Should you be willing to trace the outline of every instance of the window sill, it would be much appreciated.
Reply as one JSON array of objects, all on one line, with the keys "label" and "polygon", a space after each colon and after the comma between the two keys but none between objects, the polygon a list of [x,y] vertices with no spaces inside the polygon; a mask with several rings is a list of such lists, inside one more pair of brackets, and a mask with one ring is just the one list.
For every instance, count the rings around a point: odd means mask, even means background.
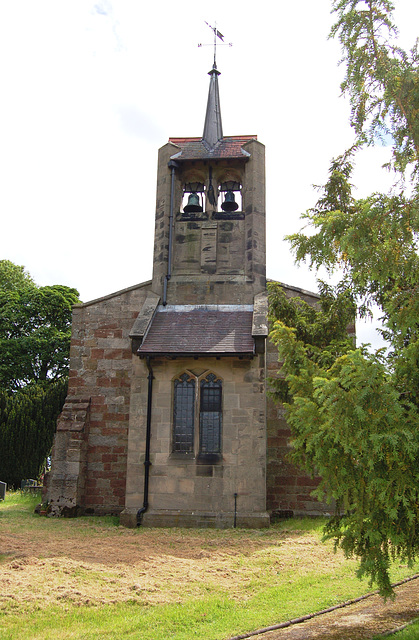
[{"label": "window sill", "polygon": [[173,460],[177,460],[185,462],[195,462],[195,457],[194,453],[182,452],[173,452],[169,454],[169,459]]},{"label": "window sill", "polygon": [[172,452],[169,456],[169,460],[180,462],[194,463],[198,465],[209,465],[220,464],[222,461],[222,454],[211,454],[201,453],[196,456],[192,453],[180,452]]},{"label": "window sill", "polygon": [[221,454],[200,453],[197,457],[196,459],[196,463],[199,464],[218,464],[222,462],[222,458]]}]

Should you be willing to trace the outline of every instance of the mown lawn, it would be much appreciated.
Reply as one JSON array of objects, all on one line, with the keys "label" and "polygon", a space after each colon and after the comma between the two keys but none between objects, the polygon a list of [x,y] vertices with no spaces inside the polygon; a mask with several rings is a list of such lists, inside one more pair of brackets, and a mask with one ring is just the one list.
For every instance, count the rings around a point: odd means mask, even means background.
[{"label": "mown lawn", "polygon": [[[409,625],[403,630],[391,636],[392,640],[419,640],[419,621]],[[383,640],[383,636],[378,636],[373,640]]]},{"label": "mown lawn", "polygon": [[[8,493],[5,503],[0,503],[0,640],[91,640],[95,639],[188,640],[192,638],[220,640],[319,610],[360,595],[370,590],[369,586],[355,577],[356,562],[334,553],[332,545],[321,543],[321,520],[298,520],[282,522],[266,530],[246,530],[126,529],[120,526],[117,518],[88,517],[70,520],[44,518],[33,513],[36,497]],[[392,579],[398,580],[418,570],[395,565]]]}]

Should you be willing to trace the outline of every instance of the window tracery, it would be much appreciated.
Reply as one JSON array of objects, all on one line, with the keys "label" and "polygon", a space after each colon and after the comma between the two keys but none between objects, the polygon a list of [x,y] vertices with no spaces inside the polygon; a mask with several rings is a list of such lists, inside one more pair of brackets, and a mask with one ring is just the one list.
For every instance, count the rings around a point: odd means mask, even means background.
[{"label": "window tracery", "polygon": [[174,380],[173,387],[173,453],[193,454],[198,456],[221,455],[222,445],[222,380],[212,372],[206,372],[198,377],[189,372],[184,372]]}]

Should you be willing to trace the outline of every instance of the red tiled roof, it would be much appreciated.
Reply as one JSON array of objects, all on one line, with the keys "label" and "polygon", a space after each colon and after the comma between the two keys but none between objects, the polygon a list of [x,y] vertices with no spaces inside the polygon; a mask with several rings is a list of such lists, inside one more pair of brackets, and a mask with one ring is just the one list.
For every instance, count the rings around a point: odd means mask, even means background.
[{"label": "red tiled roof", "polygon": [[150,328],[143,342],[138,351],[140,355],[153,354],[228,355],[252,355],[254,351],[254,341],[252,337],[252,311],[220,311],[197,309],[188,311],[165,311],[157,312]]},{"label": "red tiled roof", "polygon": [[169,138],[169,142],[181,147],[180,155],[176,154],[172,157],[178,160],[217,158],[244,158],[248,156],[242,148],[244,144],[252,140],[257,140],[257,136],[239,136],[223,137],[210,151],[201,138]]}]

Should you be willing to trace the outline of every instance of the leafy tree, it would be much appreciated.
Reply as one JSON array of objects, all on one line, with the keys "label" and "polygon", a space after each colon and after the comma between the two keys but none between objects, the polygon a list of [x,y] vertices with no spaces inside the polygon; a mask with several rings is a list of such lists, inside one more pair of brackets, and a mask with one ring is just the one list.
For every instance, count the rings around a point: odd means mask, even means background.
[{"label": "leafy tree", "polygon": [[38,476],[51,449],[56,422],[65,400],[68,378],[69,351],[71,334],[71,306],[79,301],[79,293],[74,289],[60,285],[38,287],[22,266],[18,266],[7,260],[1,260],[0,265],[0,353],[0,478],[9,484],[19,486],[21,479]]},{"label": "leafy tree", "polygon": [[5,260],[0,262],[0,282],[3,286],[0,290],[0,348],[2,355],[0,363],[0,388],[16,390],[32,383],[58,379],[67,376],[70,339],[71,335],[71,306],[79,301],[79,294],[75,289],[60,285],[37,287],[25,270]]},{"label": "leafy tree", "polygon": [[[392,15],[393,5],[389,0],[333,0],[333,10],[338,18],[330,34],[340,39],[346,71],[342,90],[351,100],[351,121],[356,137],[354,146],[331,163],[329,178],[316,205],[304,215],[309,230],[289,237],[298,262],[308,260],[312,268],[322,267],[341,276],[335,291],[357,301],[359,315],[368,314],[371,304],[377,304],[382,311],[383,333],[390,348],[371,354],[364,348],[354,349],[340,339],[332,355],[322,360],[313,349],[311,336],[302,335],[296,322],[290,322],[277,313],[271,337],[278,345],[288,392],[288,419],[294,434],[294,460],[323,479],[316,493],[336,501],[336,514],[327,525],[326,534],[349,555],[360,557],[359,575],[367,575],[377,583],[383,595],[392,595],[389,573],[390,560],[396,557],[411,563],[419,551],[419,271],[418,245],[419,223],[419,58],[416,45],[409,53],[398,47]],[[379,139],[391,140],[392,156],[389,167],[394,173],[394,185],[389,194],[375,193],[364,199],[354,199],[350,182],[355,153],[366,144],[375,144]]]},{"label": "leafy tree", "polygon": [[23,266],[16,265],[10,261],[5,259],[0,261],[0,291],[12,291],[18,289],[31,288],[36,286],[32,278]]}]

